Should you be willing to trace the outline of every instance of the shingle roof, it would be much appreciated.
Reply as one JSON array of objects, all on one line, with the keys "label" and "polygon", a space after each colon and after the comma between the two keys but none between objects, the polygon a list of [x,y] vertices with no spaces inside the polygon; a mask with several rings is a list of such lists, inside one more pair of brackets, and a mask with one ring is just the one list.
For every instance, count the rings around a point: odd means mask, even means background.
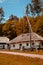
[{"label": "shingle roof", "polygon": [[9,38],[5,37],[0,37],[0,43],[5,43],[9,41]]},{"label": "shingle roof", "polygon": [[[23,42],[30,41],[30,33],[24,33],[26,34],[22,34],[18,36],[7,43],[19,43]],[[37,41],[38,40],[42,40],[43,42],[43,37],[42,37],[37,34],[33,32],[32,34],[31,32],[31,41],[36,40]]]}]

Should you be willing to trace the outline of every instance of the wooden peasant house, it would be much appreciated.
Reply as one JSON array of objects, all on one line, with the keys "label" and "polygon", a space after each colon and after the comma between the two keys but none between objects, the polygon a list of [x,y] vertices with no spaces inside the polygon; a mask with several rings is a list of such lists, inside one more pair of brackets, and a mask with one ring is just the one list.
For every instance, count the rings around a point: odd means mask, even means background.
[{"label": "wooden peasant house", "polygon": [[31,47],[35,48],[39,46],[40,44],[40,48],[43,48],[43,43],[40,42],[43,42],[43,37],[42,37],[37,34],[33,32],[31,34],[31,45],[30,42],[30,33],[20,34],[22,35],[20,35],[8,42],[10,45],[10,49],[18,49],[22,50],[23,48],[26,49],[30,49]]},{"label": "wooden peasant house", "polygon": [[8,44],[7,43],[9,40],[9,38],[5,37],[0,37],[0,49],[7,49],[8,48]]}]

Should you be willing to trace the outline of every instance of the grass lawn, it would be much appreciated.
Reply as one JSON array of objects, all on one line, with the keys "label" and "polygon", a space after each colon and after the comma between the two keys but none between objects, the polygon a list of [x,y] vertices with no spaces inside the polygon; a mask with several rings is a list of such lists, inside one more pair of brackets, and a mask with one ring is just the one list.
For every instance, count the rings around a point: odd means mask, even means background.
[{"label": "grass lawn", "polygon": [[33,58],[25,57],[14,55],[2,54],[0,52],[0,65],[43,65],[43,59]]},{"label": "grass lawn", "polygon": [[19,52],[26,53],[35,54],[39,54],[43,55],[43,50],[38,51],[34,51],[26,50],[23,51],[19,50],[11,50],[9,51],[15,52]]},{"label": "grass lawn", "polygon": [[38,52],[39,51],[35,51],[25,50],[24,51],[18,50],[3,50],[1,51],[6,51],[17,52],[26,53],[35,54],[39,54],[43,55],[43,50],[41,50]]}]

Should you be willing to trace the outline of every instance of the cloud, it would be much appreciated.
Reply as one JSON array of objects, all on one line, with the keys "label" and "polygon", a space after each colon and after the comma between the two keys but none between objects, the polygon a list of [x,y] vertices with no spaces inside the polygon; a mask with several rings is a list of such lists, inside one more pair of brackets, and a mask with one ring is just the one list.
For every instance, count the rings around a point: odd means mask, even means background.
[{"label": "cloud", "polygon": [[[0,0],[0,3],[2,3],[6,1],[6,2],[10,3],[14,2],[13,3],[17,1],[15,0],[10,0],[12,1],[6,0]],[[21,0],[16,0],[19,1]]]},{"label": "cloud", "polygon": [[0,0],[0,3],[2,3],[2,0]]},{"label": "cloud", "polygon": [[0,3],[2,3],[6,0],[0,0]]}]

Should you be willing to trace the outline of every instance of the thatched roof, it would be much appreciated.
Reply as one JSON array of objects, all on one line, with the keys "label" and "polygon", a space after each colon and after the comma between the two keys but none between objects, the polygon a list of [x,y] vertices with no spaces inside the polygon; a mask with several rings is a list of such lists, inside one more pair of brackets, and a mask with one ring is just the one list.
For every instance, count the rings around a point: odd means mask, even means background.
[{"label": "thatched roof", "polygon": [[9,38],[5,37],[0,37],[0,43],[7,43],[9,40]]},{"label": "thatched roof", "polygon": [[[18,36],[7,43],[17,43],[28,42],[30,41],[30,33],[24,33],[26,34],[22,34]],[[32,34],[31,32],[31,41],[35,41],[33,40],[38,41],[43,41],[43,37],[42,37],[37,34],[33,32]]]}]

